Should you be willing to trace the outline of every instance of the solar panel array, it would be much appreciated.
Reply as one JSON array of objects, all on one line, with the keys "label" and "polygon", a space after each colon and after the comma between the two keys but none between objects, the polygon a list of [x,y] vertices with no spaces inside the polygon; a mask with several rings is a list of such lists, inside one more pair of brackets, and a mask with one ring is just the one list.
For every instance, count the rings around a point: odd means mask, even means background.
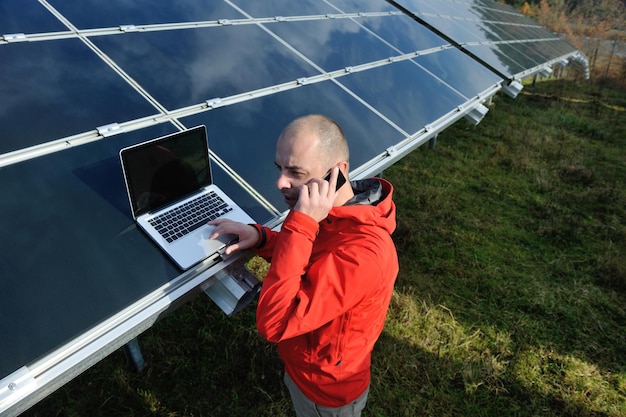
[{"label": "solar panel array", "polygon": [[2,280],[0,284],[1,304],[10,307],[11,315],[0,314],[0,376],[8,374],[50,352],[178,276],[180,272],[133,227],[117,155],[122,147],[200,124],[207,125],[215,180],[260,223],[272,223],[287,209],[275,188],[274,142],[285,123],[306,113],[326,113],[343,127],[351,148],[351,169],[354,177],[370,175],[382,170],[478,106],[511,81],[526,76],[578,53],[570,44],[506,6],[485,0],[466,1],[300,0],[155,1],[151,0],[7,0],[0,2],[0,60],[3,74],[0,86],[0,170],[0,222],[5,238],[0,244]]},{"label": "solar panel array", "polygon": [[508,6],[487,0],[469,2],[452,0],[437,2],[401,0],[393,3],[420,22],[434,30],[460,49],[464,51],[505,79],[520,79],[536,71],[537,67],[546,67],[559,61],[565,56],[569,56],[577,52],[571,45],[560,37]]},{"label": "solar panel array", "polygon": [[[352,167],[357,167],[476,97],[492,90],[493,86],[576,51],[570,45],[507,7],[489,2],[399,2],[400,9],[383,0],[360,4],[356,1],[252,2],[238,1],[209,3],[190,0],[165,7],[147,2],[110,1],[44,2],[13,0],[5,3],[0,23],[5,32],[1,52],[8,81],[1,89],[6,98],[1,125],[5,134],[0,147],[3,165],[125,132],[170,122],[170,131],[201,123],[208,125],[213,152],[257,191],[276,203],[265,181],[268,168],[240,157],[243,152],[258,156],[269,167],[277,130],[293,116],[309,112],[326,112],[343,124],[356,151]],[[245,114],[249,127],[236,120]],[[231,107],[216,112],[217,107]]]}]

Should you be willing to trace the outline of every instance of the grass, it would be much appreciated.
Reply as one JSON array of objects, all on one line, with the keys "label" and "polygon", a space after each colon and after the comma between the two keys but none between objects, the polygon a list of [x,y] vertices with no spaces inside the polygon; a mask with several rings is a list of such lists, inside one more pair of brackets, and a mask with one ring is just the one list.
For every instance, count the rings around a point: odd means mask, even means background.
[{"label": "grass", "polygon": [[[421,147],[384,173],[395,185],[399,227],[394,235],[400,257],[401,267],[385,330],[374,352],[372,389],[364,416],[607,416],[626,416],[626,165],[626,93],[571,81],[550,81],[527,87],[516,100],[497,95],[486,118],[477,127],[461,121],[440,134],[436,149]],[[254,304],[232,318],[225,317],[207,297],[199,296],[143,334],[139,340],[149,367],[139,374],[119,350],[23,414],[30,416],[292,416],[290,401],[282,382],[282,366],[273,347],[259,337],[254,324]],[[257,259],[252,268],[265,268]]]}]

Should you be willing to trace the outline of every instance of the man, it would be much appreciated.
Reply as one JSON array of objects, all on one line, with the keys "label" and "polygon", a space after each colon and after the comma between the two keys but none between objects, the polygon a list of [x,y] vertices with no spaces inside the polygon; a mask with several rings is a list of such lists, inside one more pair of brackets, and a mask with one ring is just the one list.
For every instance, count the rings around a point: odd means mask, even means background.
[{"label": "man", "polygon": [[[285,382],[290,392],[297,416],[360,416],[369,392],[371,351],[382,330],[398,270],[397,254],[390,235],[395,228],[395,206],[392,200],[392,185],[385,180],[375,179],[347,182],[336,189],[340,175],[348,177],[349,159],[348,146],[341,129],[333,120],[321,115],[308,115],[294,120],[283,130],[276,144],[275,164],[279,171],[277,185],[290,209],[279,233],[258,225],[245,225],[228,221],[217,221],[212,239],[223,233],[239,234],[239,241],[226,249],[227,254],[240,249],[255,248],[256,253],[272,263],[263,282],[257,309],[257,328],[267,340],[278,344],[278,351],[285,364]],[[328,180],[322,179],[330,172]]]}]

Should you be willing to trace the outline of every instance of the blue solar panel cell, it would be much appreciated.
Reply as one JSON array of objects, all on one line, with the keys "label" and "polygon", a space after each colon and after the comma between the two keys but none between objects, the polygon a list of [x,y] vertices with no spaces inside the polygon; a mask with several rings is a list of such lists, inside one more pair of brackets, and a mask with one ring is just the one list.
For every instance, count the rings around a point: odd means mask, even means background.
[{"label": "blue solar panel cell", "polygon": [[450,43],[418,23],[410,17],[405,15],[384,15],[372,17],[360,17],[354,21],[369,30],[383,42],[391,46],[400,53],[408,53],[427,50],[450,45]]},{"label": "blue solar panel cell", "polygon": [[450,48],[431,54],[425,54],[413,59],[419,65],[439,80],[443,82],[451,89],[457,92],[466,98],[472,98],[484,92],[488,87],[499,83],[502,79],[492,71],[479,64],[467,54],[462,53],[455,48]]},{"label": "blue solar panel cell", "polygon": [[[523,72],[526,68],[521,63],[517,62],[516,57],[511,57],[507,54],[512,51],[509,45],[469,45],[464,48],[469,52],[476,56],[478,56],[486,62],[495,70],[502,74],[511,76],[515,74]],[[519,51],[514,51],[512,52],[516,53]]]},{"label": "blue solar panel cell", "polygon": [[118,36],[105,36],[93,38],[93,42],[112,59],[153,97],[169,110],[200,103],[216,97],[226,97],[291,81],[320,73],[257,25],[237,26],[213,27],[175,31],[135,33]]},{"label": "blue solar panel cell", "polygon": [[346,67],[359,65],[381,60],[399,54],[394,49],[372,33],[350,19],[324,19],[299,22],[286,22],[278,24],[265,25],[267,28],[287,42],[310,60],[326,71],[335,71]]},{"label": "blue solar panel cell", "polygon": [[95,129],[99,126],[155,114],[157,110],[82,42],[76,39],[66,39],[53,41],[0,45],[0,62],[7,63],[2,67],[3,80],[0,84],[0,94],[2,101],[0,116],[0,129],[2,136],[0,143],[0,154]]},{"label": "blue solar panel cell", "polygon": [[288,0],[258,1],[250,0],[232,0],[232,3],[247,15],[251,17],[259,18],[266,17],[278,17],[317,15],[323,15],[336,12],[337,10],[324,1],[312,0],[300,0],[296,2]]},{"label": "blue solar panel cell", "polygon": [[450,41],[459,44],[464,44],[470,42],[480,42],[488,39],[486,35],[481,33],[481,32],[475,21],[466,21],[452,18],[451,16],[443,15],[420,14],[415,16],[423,20],[429,25],[446,35]]},{"label": "blue solar panel cell", "polygon": [[356,0],[329,0],[328,3],[330,3],[339,10],[344,13],[390,12],[397,12],[397,9],[384,0],[370,0],[366,1]]},{"label": "blue solar panel cell", "polygon": [[441,0],[435,3],[427,0],[400,0],[398,3],[421,16],[434,16],[453,17],[459,19],[476,19],[478,12],[473,4],[465,2],[457,2],[446,0]]},{"label": "blue solar panel cell", "polygon": [[11,34],[22,33],[24,34],[46,32],[67,31],[67,28],[36,0],[4,0],[0,2],[0,36]]},{"label": "blue solar panel cell", "polygon": [[457,92],[452,90],[447,86],[410,61],[403,61],[392,65],[373,69],[369,71],[357,73],[353,76],[342,79],[341,83],[354,92],[401,129],[409,134],[413,134],[468,100]]},{"label": "blue solar panel cell", "polygon": [[121,25],[142,25],[165,24],[224,19],[241,19],[243,15],[223,1],[188,0],[166,1],[138,0],[109,0],[105,1],[97,0],[68,1],[62,0],[49,0],[50,4],[76,27],[80,29],[87,29],[113,27],[117,27]]}]

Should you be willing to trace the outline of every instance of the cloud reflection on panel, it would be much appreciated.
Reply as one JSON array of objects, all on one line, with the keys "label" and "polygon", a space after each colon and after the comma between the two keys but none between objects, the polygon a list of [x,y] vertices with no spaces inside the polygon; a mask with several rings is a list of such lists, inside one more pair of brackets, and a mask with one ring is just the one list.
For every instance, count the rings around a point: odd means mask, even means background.
[{"label": "cloud reflection on panel", "polygon": [[115,27],[122,25],[141,25],[175,23],[209,20],[242,18],[242,15],[224,1],[188,0],[166,1],[142,0],[84,0],[78,1],[54,0],[48,0],[55,8],[71,21],[73,25],[80,29]]},{"label": "cloud reflection on panel", "polygon": [[323,0],[301,0],[297,1],[289,0],[275,0],[269,1],[247,0],[231,0],[232,3],[242,10],[244,14],[254,18],[282,16],[298,16],[323,15],[337,11]]},{"label": "cloud reflection on panel", "polygon": [[0,130],[2,137],[0,144],[0,153],[27,147],[91,130],[106,124],[142,117],[157,113],[155,109],[85,45],[78,39],[61,40],[0,46],[0,62],[12,63],[2,68],[3,81],[0,85],[0,96],[2,100],[0,107]]},{"label": "cloud reflection on panel", "polygon": [[175,109],[197,104],[216,97],[226,97],[294,80],[315,74],[315,70],[260,28],[252,25],[243,25],[143,33],[135,33],[122,36],[97,37],[94,42],[111,57],[167,109]]}]

